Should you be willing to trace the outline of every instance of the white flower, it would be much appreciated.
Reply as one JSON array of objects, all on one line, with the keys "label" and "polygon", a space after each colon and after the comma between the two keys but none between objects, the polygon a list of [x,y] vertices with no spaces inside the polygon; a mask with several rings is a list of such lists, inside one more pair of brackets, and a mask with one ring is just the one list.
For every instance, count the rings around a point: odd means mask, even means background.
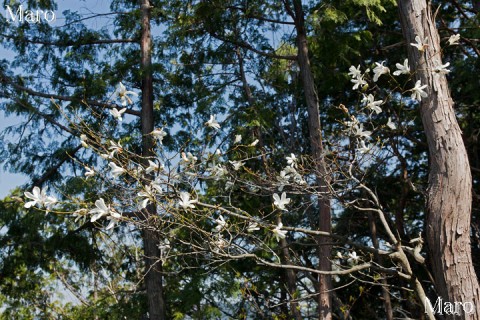
[{"label": "white flower", "polygon": [[358,78],[356,79],[352,79],[351,82],[355,84],[354,85],[352,88],[354,90],[358,89],[361,86],[367,85],[367,82],[362,78]]},{"label": "white flower", "polygon": [[220,232],[224,229],[227,224],[222,215],[219,215],[219,216],[215,221],[217,224],[215,228],[214,227],[214,232]]},{"label": "white flower", "polygon": [[388,119],[388,121],[386,125],[391,129],[394,130],[397,128],[395,124],[392,120],[390,116]]},{"label": "white flower", "polygon": [[180,196],[180,201],[177,203],[184,209],[192,208],[196,207],[194,205],[195,202],[196,204],[197,200],[190,200],[190,194],[187,192],[180,192],[179,198]]},{"label": "white flower", "polygon": [[109,216],[107,216],[107,220],[110,220],[110,222],[106,228],[104,229],[107,230],[108,230],[114,227],[117,222],[118,222],[121,217],[121,215],[113,211],[110,211],[111,215]]},{"label": "white flower", "polygon": [[25,208],[29,208],[36,205],[36,206],[40,208],[43,207],[49,208],[58,201],[55,197],[46,195],[47,188],[43,188],[42,190],[37,186],[35,186],[32,191],[33,193],[28,192],[24,192],[25,197],[26,197],[32,200],[33,201],[26,202],[24,206]]},{"label": "white flower", "polygon": [[155,129],[155,130],[151,132],[151,136],[152,135],[159,140],[159,143],[162,144],[163,140],[163,138],[168,134],[162,130],[164,129],[162,128],[158,129]]},{"label": "white flower", "polygon": [[241,142],[242,140],[242,136],[240,135],[235,135],[234,145],[235,144],[237,144]]},{"label": "white flower", "polygon": [[382,111],[383,110],[379,107],[383,102],[383,100],[374,101],[374,96],[371,94],[370,93],[367,97],[365,94],[362,100],[362,103],[365,103],[367,108],[372,110],[373,111],[377,114],[381,113]]},{"label": "white flower", "polygon": [[192,153],[188,152],[187,153],[183,152],[181,153],[182,161],[182,162],[187,163],[195,163],[198,159],[197,157],[192,155]]},{"label": "white flower", "polygon": [[360,69],[360,65],[357,66],[359,67],[356,67],[352,65],[349,69],[349,71],[348,75],[355,79],[358,79],[362,77],[362,73]]},{"label": "white flower", "polygon": [[250,222],[247,228],[247,232],[251,232],[256,231],[261,229],[258,227],[258,223],[254,222]]},{"label": "white flower", "polygon": [[460,34],[455,34],[451,36],[450,36],[448,40],[449,45],[458,45],[458,43],[460,39]]},{"label": "white flower", "polygon": [[297,159],[295,155],[296,154],[291,153],[290,157],[286,156],[287,164],[289,165],[293,168],[297,168]]},{"label": "white flower", "polygon": [[97,207],[89,211],[90,214],[94,214],[91,218],[91,222],[94,222],[104,216],[109,216],[109,215],[115,218],[121,218],[121,215],[110,208],[110,205],[107,206],[103,198],[99,198],[101,199],[95,201],[95,206]]},{"label": "white flower", "polygon": [[129,95],[133,96],[137,96],[139,95],[135,92],[131,91],[127,91],[125,86],[120,82],[119,83],[114,94],[114,96],[116,96],[120,99],[122,106],[126,106],[128,101],[128,104],[132,104],[133,102],[129,96]]},{"label": "white flower", "polygon": [[286,235],[288,231],[284,230],[282,230],[280,229],[284,226],[283,225],[280,221],[278,224],[272,231],[278,243],[280,240],[281,239],[285,239]]},{"label": "white flower", "polygon": [[121,167],[117,166],[114,162],[110,162],[109,165],[110,169],[111,167],[111,172],[114,177],[117,177],[123,174],[126,170]]},{"label": "white flower", "polygon": [[338,251],[336,255],[337,258],[342,259],[343,259],[343,257],[342,253]]},{"label": "white flower", "polygon": [[153,171],[155,172],[163,169],[163,165],[159,165],[156,163],[150,160],[148,160],[149,165],[145,170],[146,173],[148,174]]},{"label": "white flower", "polygon": [[162,185],[161,187],[160,182],[161,182],[158,177],[156,180],[150,183],[151,188],[157,192],[157,193],[162,194],[163,192]]},{"label": "white flower", "polygon": [[373,81],[376,82],[377,82],[379,78],[382,74],[386,74],[390,72],[389,68],[384,66],[385,61],[381,62],[383,63],[379,63],[375,62],[376,66],[373,70],[374,74]]},{"label": "white flower", "polygon": [[235,171],[237,171],[243,166],[243,162],[241,161],[229,161],[232,165],[233,166]]},{"label": "white flower", "polygon": [[433,70],[435,73],[442,74],[446,74],[450,72],[450,70],[446,68],[451,64],[448,61],[447,63],[442,65],[436,66],[435,66]]},{"label": "white flower", "polygon": [[121,146],[120,141],[118,144],[113,141],[110,141],[110,147],[108,149],[111,151],[109,155],[109,158],[113,158],[116,153],[121,153],[123,151],[123,147]]},{"label": "white flower", "polygon": [[228,172],[223,166],[219,164],[211,163],[209,166],[208,170],[216,179],[217,180],[222,177],[226,175]]},{"label": "white flower", "polygon": [[273,196],[274,200],[274,205],[280,209],[281,210],[287,210],[285,207],[285,205],[289,204],[291,200],[290,198],[286,198],[286,194],[284,191],[281,196],[282,197],[277,196],[279,195],[275,193]]},{"label": "white flower", "polygon": [[363,123],[362,123],[358,126],[359,125],[354,125],[353,128],[353,134],[358,137],[361,138],[370,138],[370,137],[372,133],[371,131],[364,131],[363,128]]},{"label": "white flower", "polygon": [[88,148],[90,146],[87,143],[88,138],[87,137],[85,134],[81,134],[80,137],[81,143],[84,148]]},{"label": "white flower", "polygon": [[371,150],[372,146],[372,144],[370,144],[367,146],[366,147],[365,142],[364,140],[360,140],[359,146],[358,147],[358,151],[365,154],[366,153],[367,153]]},{"label": "white flower", "polygon": [[354,250],[353,252],[348,254],[348,258],[349,257],[347,261],[354,264],[358,263],[358,262],[360,258],[361,257],[357,256],[356,252]]},{"label": "white flower", "polygon": [[399,63],[396,64],[397,69],[398,70],[394,71],[393,75],[396,76],[403,74],[408,74],[410,73],[410,69],[408,61],[408,59],[405,59],[403,65]]},{"label": "white flower", "polygon": [[415,84],[415,86],[412,90],[411,88],[412,93],[411,98],[416,100],[421,101],[423,97],[424,98],[428,96],[428,94],[423,90],[428,86],[426,85],[421,86],[421,82],[419,79]]},{"label": "white flower", "polygon": [[126,108],[120,109],[122,110],[116,110],[118,109],[114,108],[110,110],[109,109],[110,114],[119,121],[121,122],[123,120],[122,117],[123,114],[126,110]]},{"label": "white flower", "polygon": [[251,147],[253,147],[257,145],[259,141],[258,139],[257,139],[248,145]]},{"label": "white flower", "polygon": [[421,52],[423,52],[426,48],[428,46],[427,41],[428,43],[428,37],[425,37],[422,42],[422,39],[418,36],[416,36],[415,39],[416,43],[410,43],[411,45],[415,47]]},{"label": "white flower", "polygon": [[220,124],[215,120],[216,115],[210,115],[210,119],[206,122],[205,123],[206,126],[213,128],[217,130],[221,129],[220,128]]},{"label": "white flower", "polygon": [[87,177],[87,178],[95,175],[95,171],[91,168],[87,166],[85,166],[86,171],[84,175]]}]

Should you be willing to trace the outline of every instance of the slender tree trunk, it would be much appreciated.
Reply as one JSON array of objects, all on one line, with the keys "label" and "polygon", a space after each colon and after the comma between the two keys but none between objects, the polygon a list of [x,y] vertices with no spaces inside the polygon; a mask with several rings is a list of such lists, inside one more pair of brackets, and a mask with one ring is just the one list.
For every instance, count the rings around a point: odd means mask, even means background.
[{"label": "slender tree trunk", "polygon": [[[293,12],[287,3],[287,9],[294,20],[297,33],[298,61],[308,112],[308,124],[311,150],[317,173],[317,180],[319,195],[318,205],[319,207],[318,230],[331,233],[331,215],[330,200],[328,196],[327,175],[326,165],[324,159],[318,95],[316,94],[313,75],[310,64],[306,31],[305,27],[304,14],[301,0],[293,0]],[[318,302],[319,319],[332,319],[332,300],[331,296],[332,284],[331,276],[327,275],[319,275]],[[319,270],[326,271],[331,271],[331,263],[330,261],[331,251],[330,238],[321,235],[318,239]]]},{"label": "slender tree trunk", "polygon": [[[150,134],[154,129],[153,104],[153,81],[151,65],[151,53],[152,47],[150,23],[150,5],[149,0],[141,0],[141,23],[142,27],[141,40],[142,94],[141,124],[142,138],[142,153],[144,161],[149,157],[154,155],[153,151],[154,143],[153,138]],[[149,315],[149,320],[161,320],[166,319],[166,308],[163,295],[162,272],[162,264],[160,260],[160,249],[157,247],[159,242],[154,231],[146,228],[143,232],[143,236],[145,260],[145,278]],[[148,220],[151,216],[155,215],[155,208],[152,204],[146,207],[146,214],[145,219]]]},{"label": "slender tree trunk", "polygon": [[[442,64],[441,57],[440,38],[433,19],[431,9],[425,0],[398,0],[403,33],[407,44],[411,66],[416,70],[416,80],[420,80],[422,85],[427,85],[428,97],[422,100],[420,110],[428,144],[430,165],[426,223],[427,239],[437,293],[445,301],[452,302],[473,303],[472,313],[456,317],[464,319],[480,319],[480,289],[472,262],[470,242],[471,190],[472,184],[469,163],[461,132],[454,113],[453,104],[445,75],[433,72],[434,68]],[[423,39],[428,38],[428,44],[423,52],[409,44],[415,42],[416,35]],[[455,315],[447,316],[453,319]]]}]

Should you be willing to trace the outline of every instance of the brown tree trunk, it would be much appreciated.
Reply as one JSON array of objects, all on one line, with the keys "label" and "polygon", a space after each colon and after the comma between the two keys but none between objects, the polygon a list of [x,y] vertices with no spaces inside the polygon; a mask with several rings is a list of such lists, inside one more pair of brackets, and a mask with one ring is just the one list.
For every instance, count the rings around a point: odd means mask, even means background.
[{"label": "brown tree trunk", "polygon": [[[298,48],[298,61],[308,112],[308,123],[311,151],[317,173],[317,180],[319,195],[318,204],[319,208],[318,227],[319,231],[331,233],[331,218],[330,201],[328,196],[327,175],[326,165],[324,160],[319,106],[319,102],[315,87],[313,75],[310,64],[306,31],[304,18],[304,14],[301,0],[293,0],[293,11],[286,2],[286,8],[294,20],[297,34],[296,40]],[[327,275],[319,275],[318,302],[319,319],[332,319],[332,300],[331,296],[332,284],[331,276]],[[330,238],[321,235],[318,239],[319,270],[326,271],[331,271],[331,263],[330,261],[331,251]]]},{"label": "brown tree trunk", "polygon": [[[141,122],[142,140],[142,153],[145,163],[147,158],[154,155],[153,149],[154,145],[153,138],[150,134],[154,129],[153,104],[153,79],[151,65],[151,53],[152,47],[150,21],[150,11],[151,7],[148,0],[141,0],[141,23],[142,27],[141,38],[142,96]],[[143,236],[145,260],[145,278],[149,315],[149,320],[162,320],[166,319],[166,308],[163,295],[162,272],[162,264],[160,260],[160,249],[157,247],[159,242],[156,238],[155,231],[146,228],[143,232]],[[149,217],[155,214],[155,208],[152,204],[146,207],[146,214],[145,218],[148,222]]]},{"label": "brown tree trunk", "polygon": [[[440,38],[433,19],[431,9],[425,0],[398,0],[403,33],[407,44],[411,66],[415,71],[416,80],[420,80],[422,85],[426,84],[428,96],[422,100],[420,110],[429,148],[430,165],[427,210],[426,232],[437,293],[446,302],[474,303],[472,313],[465,315],[461,307],[462,316],[446,315],[450,318],[480,319],[480,290],[472,262],[470,242],[471,190],[471,179],[469,163],[460,128],[456,120],[446,78],[443,74],[435,73],[433,69],[442,64],[441,57]],[[428,38],[428,44],[423,52],[409,44],[415,42],[416,35],[423,39]]]}]

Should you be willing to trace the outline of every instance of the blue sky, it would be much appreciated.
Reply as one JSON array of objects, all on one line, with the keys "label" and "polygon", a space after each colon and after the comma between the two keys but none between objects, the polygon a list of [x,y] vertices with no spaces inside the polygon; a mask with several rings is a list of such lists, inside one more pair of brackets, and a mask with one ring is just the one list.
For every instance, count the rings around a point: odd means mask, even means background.
[{"label": "blue sky", "polygon": [[[66,10],[75,11],[85,16],[109,12],[110,1],[100,0],[87,0],[81,1],[57,1],[58,8],[55,12],[56,17],[56,21],[52,22],[53,26],[61,27],[64,21],[62,12]],[[6,172],[2,166],[0,166],[0,198],[4,198],[9,192],[11,190],[28,182],[29,178],[23,175]],[[0,133],[8,126],[19,124],[21,123],[21,119],[14,116],[6,116],[0,109]],[[106,21],[100,18],[90,19],[91,27],[100,27],[105,24]],[[4,59],[8,59],[12,57],[12,53],[6,50],[0,44],[0,58]],[[0,14],[6,17],[6,11],[4,6],[0,10]]]}]

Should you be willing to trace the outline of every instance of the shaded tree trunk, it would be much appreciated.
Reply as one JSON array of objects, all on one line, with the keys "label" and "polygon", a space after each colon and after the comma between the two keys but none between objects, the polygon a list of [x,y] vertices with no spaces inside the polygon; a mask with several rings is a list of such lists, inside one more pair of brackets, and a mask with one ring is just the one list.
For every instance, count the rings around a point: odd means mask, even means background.
[{"label": "shaded tree trunk", "polygon": [[[154,143],[153,138],[150,134],[154,129],[153,104],[153,79],[151,65],[151,54],[152,46],[150,20],[150,11],[151,7],[148,0],[141,0],[141,23],[142,27],[141,38],[142,96],[141,122],[142,140],[142,151],[143,161],[147,163],[147,158],[154,155],[153,151]],[[146,228],[143,232],[143,236],[145,260],[145,278],[149,315],[149,319],[154,320],[161,320],[166,319],[166,308],[163,295],[162,272],[162,264],[160,260],[160,250],[158,247],[159,242],[156,236],[156,231]],[[151,203],[145,210],[147,220],[155,214],[155,207]]]},{"label": "shaded tree trunk", "polygon": [[[319,209],[318,226],[318,230],[331,233],[331,215],[330,200],[328,196],[327,175],[326,165],[324,159],[321,127],[319,107],[319,102],[315,87],[313,75],[310,64],[307,39],[303,9],[301,0],[293,0],[293,10],[286,1],[285,3],[286,9],[294,21],[297,34],[296,40],[298,49],[298,61],[308,113],[308,122],[310,146],[317,173],[317,181],[319,196],[318,205]],[[332,300],[331,296],[332,282],[330,275],[319,275],[318,300],[318,310],[320,319],[332,319]],[[331,264],[330,259],[331,251],[330,238],[321,235],[318,239],[318,252],[319,260],[318,269],[324,271],[331,271]]]},{"label": "shaded tree trunk", "polygon": [[[444,301],[453,302],[473,303],[474,307],[471,314],[465,314],[457,318],[468,319],[480,319],[480,291],[474,268],[472,263],[470,241],[471,191],[472,184],[469,163],[460,128],[456,120],[453,105],[445,75],[433,72],[434,68],[442,64],[439,34],[434,22],[429,4],[424,0],[404,0],[398,2],[403,32],[408,48],[410,65],[416,70],[416,80],[420,80],[422,85],[427,85],[428,97],[422,100],[420,110],[429,149],[430,165],[426,224],[427,240],[437,293]],[[416,35],[423,39],[428,38],[428,44],[422,52],[409,44],[415,42]],[[456,317],[452,315],[447,317],[454,318]]]}]

